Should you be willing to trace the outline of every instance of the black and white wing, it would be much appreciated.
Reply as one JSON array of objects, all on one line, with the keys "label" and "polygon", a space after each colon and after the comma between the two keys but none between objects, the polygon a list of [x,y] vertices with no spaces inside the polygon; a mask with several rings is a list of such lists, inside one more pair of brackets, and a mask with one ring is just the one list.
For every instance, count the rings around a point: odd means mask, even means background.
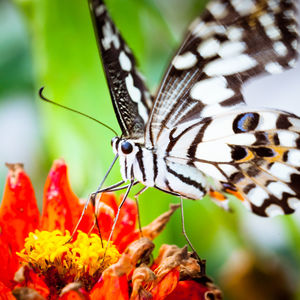
[{"label": "black and white wing", "polygon": [[[211,190],[226,193],[233,194],[239,198],[248,209],[261,216],[270,216],[293,213],[296,208],[300,206],[300,118],[292,114],[270,109],[252,110],[246,107],[243,109],[235,110],[198,121],[186,127],[184,122],[171,130],[165,130],[163,134],[165,140],[169,139],[170,143],[166,145],[159,139],[159,148],[165,148],[166,156],[166,164],[173,176],[180,178],[185,177],[188,183],[190,174],[181,172],[182,168],[177,166],[184,165],[193,167],[212,179]],[[169,180],[169,189],[177,192],[175,180]],[[190,188],[199,188],[196,184]],[[219,199],[224,201],[224,196]]]},{"label": "black and white wing", "polygon": [[[203,188],[194,171],[189,174],[188,169],[198,170],[214,181],[210,190],[234,194],[242,200],[245,205],[255,213],[262,216],[269,216],[292,213],[300,203],[300,119],[292,114],[274,110],[254,110],[247,107],[241,92],[242,84],[251,77],[264,73],[277,73],[294,65],[297,55],[298,36],[296,31],[295,6],[291,0],[216,0],[209,3],[202,17],[196,20],[191,26],[187,37],[174,59],[162,83],[146,129],[146,144],[164,153],[167,170],[172,176],[168,182],[168,189],[187,196],[190,190]],[[179,182],[186,190],[178,190]]]},{"label": "black and white wing", "polygon": [[241,91],[243,83],[250,78],[263,73],[275,74],[294,65],[297,54],[298,39],[296,30],[295,11],[295,2],[286,0],[214,0],[209,2],[202,16],[194,21],[190,27],[186,38],[172,62],[161,84],[146,130],[146,145],[153,146],[157,141],[164,128],[171,128],[181,123],[196,119],[208,117],[245,105]]},{"label": "black and white wing", "polygon": [[140,74],[138,73],[134,56],[122,37],[109,15],[103,0],[90,0],[90,9],[92,17],[103,64],[114,108],[119,124],[121,128],[123,137],[137,138],[144,137],[144,130],[152,105],[151,97]]}]

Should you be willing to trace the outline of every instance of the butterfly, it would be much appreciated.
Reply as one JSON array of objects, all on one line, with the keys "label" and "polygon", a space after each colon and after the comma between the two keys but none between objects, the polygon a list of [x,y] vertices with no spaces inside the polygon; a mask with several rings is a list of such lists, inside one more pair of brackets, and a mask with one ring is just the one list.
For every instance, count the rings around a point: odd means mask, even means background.
[{"label": "butterfly", "polygon": [[291,113],[266,108],[262,109],[248,107],[244,100],[242,92],[243,83],[260,74],[276,74],[295,65],[297,54],[298,41],[295,3],[290,0],[211,0],[202,14],[190,25],[184,41],[171,62],[155,95],[151,95],[137,69],[134,56],[112,20],[102,0],[90,0],[90,8],[102,61],[114,109],[122,134],[112,140],[113,151],[119,159],[123,182],[130,182],[129,188],[136,182],[185,198],[200,199],[208,194],[219,203],[225,203],[228,194],[233,194],[252,212],[261,216],[273,216],[293,213],[300,204],[300,118]]}]

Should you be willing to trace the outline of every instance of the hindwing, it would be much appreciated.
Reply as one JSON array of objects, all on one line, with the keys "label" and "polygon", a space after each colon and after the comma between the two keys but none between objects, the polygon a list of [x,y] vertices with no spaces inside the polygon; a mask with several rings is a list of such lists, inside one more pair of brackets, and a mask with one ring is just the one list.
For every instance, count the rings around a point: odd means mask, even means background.
[{"label": "hindwing", "polygon": [[[300,205],[300,119],[294,115],[272,110],[256,111],[258,110],[247,110],[243,111],[234,111],[208,119],[203,122],[195,122],[186,128],[183,123],[169,132],[169,137],[172,142],[166,149],[167,161],[179,163],[195,167],[213,180],[212,188],[227,193],[238,195],[245,205],[255,213],[262,216],[273,216],[279,214],[286,214],[294,212],[295,208]],[[162,147],[163,141],[159,140],[159,147]]]}]

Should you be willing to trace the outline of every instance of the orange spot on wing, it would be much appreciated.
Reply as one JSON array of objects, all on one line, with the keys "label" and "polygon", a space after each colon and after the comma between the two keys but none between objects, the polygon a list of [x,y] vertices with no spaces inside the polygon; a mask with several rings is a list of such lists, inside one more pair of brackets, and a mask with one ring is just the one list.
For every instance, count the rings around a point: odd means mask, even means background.
[{"label": "orange spot on wing", "polygon": [[235,196],[237,198],[242,201],[244,201],[244,199],[240,192],[227,189],[226,188],[226,192],[231,194]]},{"label": "orange spot on wing", "polygon": [[212,190],[210,190],[209,193],[210,196],[220,201],[222,201],[226,200],[226,198],[222,193]]},{"label": "orange spot on wing", "polygon": [[282,161],[282,158],[285,152],[289,150],[285,147],[277,146],[271,146],[273,147],[269,147],[277,154],[275,156],[271,157],[267,157],[265,158],[269,163],[278,161]]}]

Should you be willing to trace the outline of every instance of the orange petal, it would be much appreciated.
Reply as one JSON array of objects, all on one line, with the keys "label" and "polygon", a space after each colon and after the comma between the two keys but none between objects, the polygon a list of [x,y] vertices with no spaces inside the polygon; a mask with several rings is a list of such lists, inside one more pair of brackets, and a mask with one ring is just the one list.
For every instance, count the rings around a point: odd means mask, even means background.
[{"label": "orange petal", "polygon": [[127,278],[125,274],[120,276],[119,276],[115,274],[110,274],[109,276],[105,276],[105,278],[101,278],[99,282],[94,286],[90,293],[90,299],[93,300],[106,300],[108,299],[113,300],[127,300],[129,299],[129,295]]},{"label": "orange petal", "polygon": [[137,218],[137,209],[136,202],[130,199],[127,199],[123,205],[120,211],[120,213],[116,226],[113,236],[114,244],[118,245],[123,237],[126,236],[135,230]]},{"label": "orange petal", "polygon": [[174,268],[165,275],[160,281],[151,291],[154,300],[160,300],[165,299],[167,295],[168,295],[176,288],[179,278],[180,273],[178,269]]},{"label": "orange petal", "polygon": [[79,300],[90,299],[87,295],[83,295],[81,292],[77,291],[70,291],[66,293],[64,293],[61,297],[60,295],[59,299],[66,300]]},{"label": "orange petal", "polygon": [[[103,239],[107,240],[109,236],[115,217],[115,213],[113,209],[108,205],[105,203],[101,201],[100,200],[98,211],[98,217],[97,215],[98,222],[100,229],[101,235]],[[97,233],[98,232],[97,228],[94,228],[93,232]]]},{"label": "orange petal", "polygon": [[0,271],[0,280],[4,279],[6,283],[12,278],[13,274],[18,268],[18,259],[15,253],[23,248],[25,236],[26,238],[29,232],[34,230],[38,227],[39,219],[39,213],[33,188],[29,178],[20,164],[15,164],[13,165],[8,165],[9,169],[2,202],[0,210],[0,230],[1,234],[0,242],[1,246]]},{"label": "orange petal", "polygon": [[176,300],[181,299],[198,300],[202,300],[209,299],[205,297],[205,293],[209,291],[208,287],[205,286],[197,282],[193,281],[180,281],[175,289],[171,294],[166,297],[166,300]]},{"label": "orange petal", "polygon": [[115,194],[111,193],[102,193],[100,201],[104,203],[110,207],[114,210],[114,214],[116,214],[118,209],[118,205]]},{"label": "orange petal", "polygon": [[116,245],[119,252],[121,253],[125,252],[124,251],[129,245],[130,244],[136,240],[138,240],[140,237],[140,232],[138,231],[134,231],[127,235],[122,238],[120,242]]},{"label": "orange petal", "polygon": [[[55,229],[60,229],[61,231],[68,230],[72,232],[82,211],[83,205],[79,203],[79,198],[72,192],[67,175],[67,167],[65,163],[62,159],[59,159],[54,162],[47,178],[44,190],[44,199],[41,225],[41,229],[51,231]],[[88,223],[87,227],[91,226],[92,219],[90,215],[85,214],[84,220],[82,222],[81,227],[86,222]]]},{"label": "orange petal", "polygon": [[0,299],[3,300],[16,300],[16,299],[13,295],[10,289],[7,286],[6,287],[4,283],[0,281]]},{"label": "orange petal", "polygon": [[11,250],[11,247],[8,245],[7,240],[0,236],[0,279],[3,283],[9,287],[13,287],[13,278],[15,273],[19,267],[19,263],[18,259]]}]

